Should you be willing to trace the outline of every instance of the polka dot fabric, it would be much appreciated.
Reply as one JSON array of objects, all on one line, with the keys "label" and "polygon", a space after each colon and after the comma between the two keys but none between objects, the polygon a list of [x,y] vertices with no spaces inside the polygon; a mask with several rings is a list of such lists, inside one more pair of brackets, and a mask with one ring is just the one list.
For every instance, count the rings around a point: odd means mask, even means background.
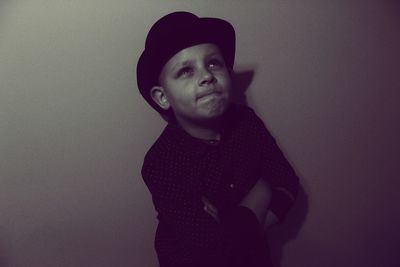
[{"label": "polka dot fabric", "polygon": [[298,178],[260,118],[248,107],[232,105],[225,115],[223,131],[219,142],[206,142],[188,135],[175,121],[170,122],[148,152],[145,157],[142,169],[142,176],[152,195],[153,203],[158,214],[159,223],[155,240],[155,246],[161,266],[216,266],[224,266],[224,262],[231,256],[225,246],[226,242],[226,234],[219,223],[214,220],[203,208],[202,197],[206,197],[221,212],[235,207],[252,187],[258,179],[266,179],[271,185],[273,189],[273,194],[271,202],[271,210],[282,221],[297,195],[298,185]]}]

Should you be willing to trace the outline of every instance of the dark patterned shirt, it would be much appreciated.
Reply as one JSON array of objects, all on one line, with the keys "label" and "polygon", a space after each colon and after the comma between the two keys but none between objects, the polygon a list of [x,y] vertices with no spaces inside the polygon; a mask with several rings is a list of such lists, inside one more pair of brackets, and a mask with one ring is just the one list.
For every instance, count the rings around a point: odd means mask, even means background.
[{"label": "dark patterned shirt", "polygon": [[158,215],[159,222],[155,240],[155,245],[159,260],[161,266],[217,266],[217,262],[220,267],[232,256],[226,247],[227,239],[226,231],[203,208],[202,197],[206,197],[221,212],[237,206],[243,198],[260,178],[265,179],[271,186],[273,191],[270,209],[282,221],[297,195],[299,179],[259,117],[250,108],[236,105],[232,105],[224,116],[224,125],[220,140],[216,142],[208,142],[192,137],[175,122],[171,121],[146,155],[142,169],[142,176],[152,195],[153,202]]}]

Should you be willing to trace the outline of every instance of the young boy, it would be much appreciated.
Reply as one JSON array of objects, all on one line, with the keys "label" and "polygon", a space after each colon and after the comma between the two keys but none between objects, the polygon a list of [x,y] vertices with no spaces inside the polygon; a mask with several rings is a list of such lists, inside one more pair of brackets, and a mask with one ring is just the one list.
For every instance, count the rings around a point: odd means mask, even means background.
[{"label": "young boy", "polygon": [[215,18],[200,18],[188,12],[174,12],[163,17],[154,24],[148,33],[144,50],[137,64],[137,79],[140,93],[153,108],[168,119],[168,125],[145,156],[142,171],[142,176],[152,195],[159,222],[155,239],[155,247],[161,267],[224,266],[252,267],[271,266],[263,228],[277,222],[281,222],[292,205],[298,191],[298,178],[260,119],[252,109],[232,103],[231,75],[233,70],[235,50],[235,30],[227,21]]}]

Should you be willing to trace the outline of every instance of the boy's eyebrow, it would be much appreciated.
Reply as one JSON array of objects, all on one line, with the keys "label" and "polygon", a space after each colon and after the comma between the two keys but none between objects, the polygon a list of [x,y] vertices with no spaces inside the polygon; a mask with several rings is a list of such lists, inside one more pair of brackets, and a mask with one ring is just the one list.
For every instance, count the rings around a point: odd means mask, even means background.
[{"label": "boy's eyebrow", "polygon": [[182,62],[178,62],[172,66],[172,70],[176,70],[174,69],[179,68],[183,66],[187,66],[191,64],[192,61],[190,60],[186,60]]},{"label": "boy's eyebrow", "polygon": [[222,57],[221,53],[218,51],[213,51],[206,55],[207,57],[220,56]]},{"label": "boy's eyebrow", "polygon": [[[192,64],[193,60],[186,60],[182,62],[178,62],[172,66],[172,70],[175,70],[177,68],[184,67]],[[206,58],[208,58],[216,56],[221,57],[223,58],[220,52],[218,51],[211,51],[211,52],[206,54],[205,57]]]}]

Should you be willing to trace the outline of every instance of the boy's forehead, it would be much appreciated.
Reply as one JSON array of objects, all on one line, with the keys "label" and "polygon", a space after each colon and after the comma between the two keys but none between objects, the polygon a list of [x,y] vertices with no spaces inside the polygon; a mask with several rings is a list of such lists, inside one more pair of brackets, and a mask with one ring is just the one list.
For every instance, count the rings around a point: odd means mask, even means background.
[{"label": "boy's forehead", "polygon": [[170,67],[174,67],[177,65],[186,65],[190,63],[190,62],[199,58],[201,59],[204,58],[215,55],[221,55],[222,57],[220,50],[217,45],[210,43],[203,43],[205,44],[201,44],[188,47],[181,50],[169,59],[165,65],[165,66],[169,65]]}]

